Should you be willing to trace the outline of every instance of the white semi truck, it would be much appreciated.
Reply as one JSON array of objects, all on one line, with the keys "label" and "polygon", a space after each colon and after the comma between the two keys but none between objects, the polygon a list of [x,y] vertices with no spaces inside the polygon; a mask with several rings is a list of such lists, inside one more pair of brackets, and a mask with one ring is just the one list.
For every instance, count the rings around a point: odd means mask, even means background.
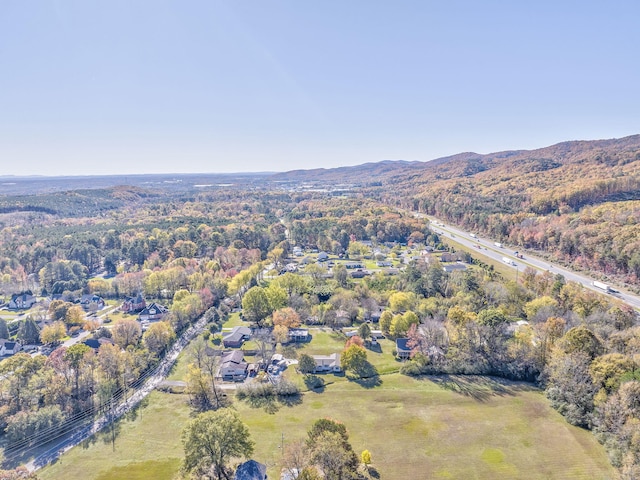
[{"label": "white semi truck", "polygon": [[597,281],[593,281],[592,284],[595,287],[607,293],[611,293],[612,291],[611,287],[608,285],[602,282]]},{"label": "white semi truck", "polygon": [[509,265],[516,266],[516,263],[511,259],[507,257],[503,257],[502,260],[505,263]]}]

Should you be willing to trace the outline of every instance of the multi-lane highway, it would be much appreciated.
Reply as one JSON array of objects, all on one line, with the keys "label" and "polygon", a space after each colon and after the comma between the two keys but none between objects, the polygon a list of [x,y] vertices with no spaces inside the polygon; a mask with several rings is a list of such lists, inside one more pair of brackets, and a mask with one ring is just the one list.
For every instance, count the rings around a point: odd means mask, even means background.
[{"label": "multi-lane highway", "polygon": [[[449,238],[471,249],[476,249],[482,254],[521,272],[527,267],[532,267],[540,271],[549,271],[556,274],[562,274],[566,280],[582,284],[587,288],[606,295],[603,290],[593,286],[593,281],[598,280],[557,265],[535,256],[530,253],[518,250],[525,258],[516,258],[515,250],[507,246],[497,247],[493,240],[481,237],[473,232],[467,232],[445,223],[433,217],[417,214],[421,217],[429,220],[434,231],[441,233],[445,240]],[[640,296],[621,290],[608,294],[630,305],[640,311]],[[510,265],[502,259],[508,259],[511,263]]]}]

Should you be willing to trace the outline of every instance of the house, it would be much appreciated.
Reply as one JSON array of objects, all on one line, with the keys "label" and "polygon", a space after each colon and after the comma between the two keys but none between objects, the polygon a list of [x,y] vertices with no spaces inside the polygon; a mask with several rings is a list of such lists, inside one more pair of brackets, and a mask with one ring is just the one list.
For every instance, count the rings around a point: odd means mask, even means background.
[{"label": "house", "polygon": [[411,349],[408,345],[409,338],[397,338],[396,341],[396,356],[400,359],[406,359],[410,358],[411,354]]},{"label": "house", "polygon": [[443,252],[440,258],[441,263],[442,262],[453,262],[457,260],[458,259],[456,254],[454,254],[447,252]]},{"label": "house", "polygon": [[9,309],[28,309],[32,307],[36,302],[36,298],[31,291],[26,291],[21,293],[12,295],[11,299],[8,306]]},{"label": "house", "polygon": [[316,364],[316,369],[315,367],[314,373],[323,373],[330,372],[337,373],[341,372],[340,359],[340,353],[334,353],[328,356],[316,355],[312,356]]},{"label": "house", "polygon": [[227,348],[238,348],[242,347],[243,343],[251,338],[252,333],[250,328],[243,326],[237,326],[232,328],[231,332],[223,333],[223,345]]},{"label": "house", "polygon": [[292,342],[305,342],[309,341],[310,337],[308,329],[293,328],[288,331],[289,341]]},{"label": "house", "polygon": [[357,271],[350,272],[351,279],[352,278],[364,278],[367,274],[367,272],[363,270],[355,270]]},{"label": "house", "polygon": [[22,345],[18,342],[5,339],[0,339],[0,356],[13,355],[17,353],[22,349]]},{"label": "house", "polygon": [[267,478],[266,473],[267,469],[266,465],[258,462],[254,460],[249,460],[239,465],[236,470],[234,477],[234,480],[266,480]]},{"label": "house", "polygon": [[318,254],[317,259],[318,262],[323,262],[328,261],[329,257],[327,253],[323,251]]},{"label": "house", "polygon": [[130,297],[126,298],[120,308],[122,312],[129,313],[134,313],[142,311],[146,306],[146,302],[144,298],[139,292],[138,295],[134,297]]},{"label": "house", "polygon": [[105,344],[109,344],[113,345],[115,343],[109,338],[105,337],[101,337],[97,339],[93,338],[90,338],[83,341],[82,343],[93,349],[97,351],[101,346]]},{"label": "house", "polygon": [[86,294],[81,297],[80,301],[80,305],[82,306],[85,311],[96,311],[101,309],[105,307],[105,302],[103,298],[97,295]]},{"label": "house", "polygon": [[391,261],[383,260],[379,260],[381,261],[377,261],[376,264],[379,267],[390,267],[392,266],[392,262]]},{"label": "house", "polygon": [[348,262],[344,264],[347,269],[363,269],[365,265],[359,262]]},{"label": "house", "polygon": [[248,365],[244,360],[243,352],[239,350],[236,350],[224,353],[221,358],[221,361],[219,373],[223,380],[228,381],[244,380],[246,377],[248,369]]},{"label": "house", "polygon": [[450,273],[454,271],[463,271],[467,269],[466,265],[460,262],[455,263],[447,265],[443,265],[443,271],[447,273]]},{"label": "house", "polygon": [[138,319],[141,321],[159,321],[168,313],[168,309],[164,306],[153,302],[144,308],[139,314]]},{"label": "house", "polygon": [[371,333],[371,337],[377,340],[377,339],[381,339],[384,338],[384,335],[382,331],[380,330],[371,330],[370,335]]}]

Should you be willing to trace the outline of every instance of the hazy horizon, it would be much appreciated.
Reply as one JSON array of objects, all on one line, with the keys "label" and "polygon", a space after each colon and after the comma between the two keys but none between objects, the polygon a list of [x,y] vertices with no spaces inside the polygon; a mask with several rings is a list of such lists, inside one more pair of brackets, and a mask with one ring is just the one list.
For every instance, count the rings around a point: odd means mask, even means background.
[{"label": "hazy horizon", "polygon": [[565,141],[619,138],[637,133],[640,122],[640,66],[633,61],[640,34],[634,23],[640,12],[640,5],[627,1],[571,5],[548,1],[526,4],[469,1],[377,3],[359,1],[312,4],[283,0],[271,2],[210,2],[199,0],[181,5],[143,0],[139,2],[77,3],[4,1],[0,21],[0,156],[5,174],[57,176],[262,172],[349,166],[392,159],[423,162],[468,151],[483,153],[540,148]]}]

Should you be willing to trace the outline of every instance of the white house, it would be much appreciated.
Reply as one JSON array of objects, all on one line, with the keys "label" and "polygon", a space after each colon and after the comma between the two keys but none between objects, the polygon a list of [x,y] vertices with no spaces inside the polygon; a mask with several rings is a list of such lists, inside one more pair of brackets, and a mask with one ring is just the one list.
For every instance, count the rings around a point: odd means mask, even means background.
[{"label": "white house", "polygon": [[0,356],[13,355],[17,353],[22,349],[22,345],[18,342],[4,339],[0,339]]},{"label": "white house", "polygon": [[342,371],[340,364],[340,353],[335,353],[326,356],[316,355],[312,356],[316,364],[316,369],[315,367],[314,373],[324,373],[329,372],[338,373]]}]

